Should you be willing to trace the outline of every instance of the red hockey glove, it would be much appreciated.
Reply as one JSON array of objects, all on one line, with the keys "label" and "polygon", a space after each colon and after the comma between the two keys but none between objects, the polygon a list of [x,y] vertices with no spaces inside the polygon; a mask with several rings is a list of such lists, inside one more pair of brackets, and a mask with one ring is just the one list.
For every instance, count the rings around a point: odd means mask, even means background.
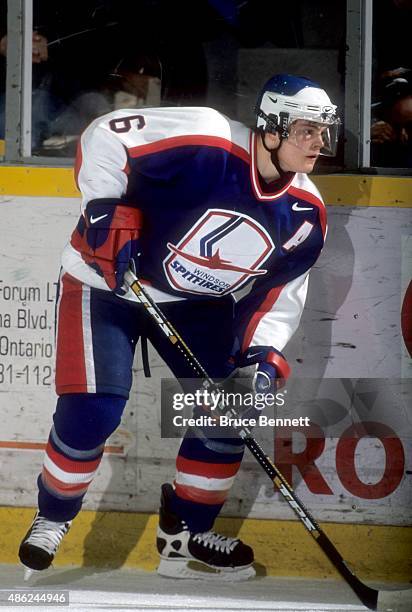
[{"label": "red hockey glove", "polygon": [[85,262],[93,268],[98,274],[102,276],[111,290],[120,295],[125,293],[122,287],[126,270],[132,265],[137,273],[139,250],[139,232],[142,226],[142,214],[137,208],[121,205],[120,200],[104,199],[90,201],[72,236],[71,243],[80,253]]},{"label": "red hockey glove", "polygon": [[235,364],[237,368],[247,368],[258,363],[258,367],[255,371],[253,377],[253,388],[255,392],[263,394],[271,392],[273,387],[279,388],[283,385],[283,381],[287,379],[290,373],[290,367],[281,352],[270,346],[251,346],[242,354],[237,356],[235,360]]}]

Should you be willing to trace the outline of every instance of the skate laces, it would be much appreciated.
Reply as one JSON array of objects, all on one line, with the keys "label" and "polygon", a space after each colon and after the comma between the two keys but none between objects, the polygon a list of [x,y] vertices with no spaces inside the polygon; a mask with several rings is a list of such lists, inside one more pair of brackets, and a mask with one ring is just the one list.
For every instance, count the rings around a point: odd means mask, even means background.
[{"label": "skate laces", "polygon": [[226,537],[222,535],[217,534],[211,531],[207,532],[194,534],[192,539],[212,549],[213,548],[218,551],[228,554],[232,552],[235,547],[240,540],[235,538]]},{"label": "skate laces", "polygon": [[55,553],[60,543],[70,527],[71,521],[63,522],[57,522],[51,521],[39,515],[37,515],[31,528],[30,534],[26,540],[27,543],[38,546],[51,554]]}]

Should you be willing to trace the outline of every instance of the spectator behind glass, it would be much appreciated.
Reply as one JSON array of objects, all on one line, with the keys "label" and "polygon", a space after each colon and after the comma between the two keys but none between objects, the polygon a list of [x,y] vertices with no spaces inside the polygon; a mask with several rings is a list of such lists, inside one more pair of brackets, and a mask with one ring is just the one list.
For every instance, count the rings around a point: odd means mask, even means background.
[{"label": "spectator behind glass", "polygon": [[[86,0],[73,5],[67,2],[57,3],[52,0],[33,0],[34,51],[33,60],[33,147],[36,153],[74,155],[77,137],[93,119],[117,107],[116,88],[125,85],[140,99],[145,87],[155,106],[160,104],[147,84],[148,77],[162,78],[162,96],[168,105],[183,104],[204,104],[207,87],[207,72],[202,40],[210,19],[202,19],[198,12],[208,3],[202,2],[193,6],[192,0],[177,0],[173,3],[163,0]],[[0,137],[4,135],[4,120],[6,64],[4,54],[0,59]],[[6,49],[7,0],[0,0],[0,39]],[[151,59],[144,61],[142,77],[141,56]],[[152,75],[150,65],[155,67]]]},{"label": "spectator behind glass", "polygon": [[378,95],[382,76],[388,71],[401,66],[410,66],[411,50],[410,36],[412,25],[412,0],[380,0],[373,3],[373,30],[372,41],[373,45],[372,82],[372,92],[374,96]]},{"label": "spectator behind glass", "polygon": [[[111,2],[95,0],[83,0],[74,7],[68,3],[57,3],[51,0],[33,0],[33,47],[32,148],[41,153],[42,142],[58,129],[55,121],[73,105],[73,111],[70,115],[70,134],[78,134],[94,117],[113,109],[104,91],[105,80],[122,55],[121,36]],[[2,53],[0,69],[0,88],[2,92],[0,106],[0,135],[4,137],[4,120],[6,63],[5,59],[7,36],[7,0],[0,0],[0,38],[2,42]],[[63,132],[69,129],[69,124],[66,120]]]},{"label": "spectator behind glass", "polygon": [[161,88],[163,68],[162,63],[157,56],[148,54],[143,51],[138,53],[137,49],[133,57],[122,59],[111,75],[111,83],[110,87],[114,95],[113,104],[114,110],[122,108],[138,108],[146,106],[160,106],[161,102]]},{"label": "spectator behind glass", "polygon": [[[120,80],[115,81],[111,78],[117,67],[125,61],[140,70],[139,54],[136,50],[136,31],[131,38],[129,19],[135,24],[139,6],[130,0],[84,0],[74,6],[68,3],[57,3],[51,0],[34,0],[33,5],[32,147],[35,154],[56,155],[74,155],[78,136],[95,117],[111,111],[114,107],[115,86],[120,86]],[[0,0],[0,139],[5,137],[5,93],[7,38],[7,0]],[[158,66],[158,59],[153,62]]]},{"label": "spectator behind glass", "polygon": [[[54,107],[47,84],[48,64],[48,39],[37,31],[33,31],[32,45],[33,83],[32,107],[33,111],[32,132],[32,146],[37,147],[41,142],[47,131],[48,122],[54,113]],[[6,68],[7,46],[7,35],[4,28],[6,21],[5,1],[1,5],[0,30],[0,108],[0,139],[5,139],[5,90]]]},{"label": "spectator behind glass", "polygon": [[371,128],[371,165],[378,167],[412,168],[412,69],[398,68],[383,74],[380,85],[381,95],[380,100],[372,105],[374,116]]}]

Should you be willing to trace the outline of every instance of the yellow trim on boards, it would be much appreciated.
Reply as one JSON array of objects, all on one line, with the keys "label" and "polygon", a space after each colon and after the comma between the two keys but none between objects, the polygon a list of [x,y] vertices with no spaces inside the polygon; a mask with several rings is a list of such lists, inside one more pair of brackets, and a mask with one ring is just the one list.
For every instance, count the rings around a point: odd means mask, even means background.
[{"label": "yellow trim on boards", "polygon": [[[313,175],[313,180],[321,192],[326,203],[330,205],[361,206],[384,206],[408,208],[412,206],[412,177],[394,177],[355,175]],[[72,168],[65,168],[34,166],[0,166],[0,195],[59,197],[79,197],[79,193],[76,187]]]},{"label": "yellow trim on boards", "polygon": [[[156,540],[157,515],[127,512],[96,512],[83,510],[76,518],[55,559],[54,565],[58,567],[69,565],[116,568],[123,567],[154,571],[158,563]],[[338,574],[328,559],[300,522],[296,520],[280,521],[256,519],[219,518],[215,530],[229,536],[237,536],[254,548],[257,573],[261,575],[326,578],[339,578]],[[322,527],[360,579],[389,582],[408,582],[412,574],[412,562],[410,554],[412,547],[412,528],[406,527],[325,523]],[[34,513],[34,509],[14,507],[0,507],[0,523],[2,527],[0,563],[18,563],[17,553],[19,544],[31,523]]]},{"label": "yellow trim on boards", "polygon": [[81,197],[75,184],[73,168],[56,168],[42,167],[20,166],[0,166],[0,195],[59,197]]},{"label": "yellow trim on boards", "polygon": [[361,207],[362,206],[384,206],[404,208],[412,208],[412,177],[396,177],[353,175],[313,175],[312,179],[320,191],[326,204],[333,205],[340,205]]}]

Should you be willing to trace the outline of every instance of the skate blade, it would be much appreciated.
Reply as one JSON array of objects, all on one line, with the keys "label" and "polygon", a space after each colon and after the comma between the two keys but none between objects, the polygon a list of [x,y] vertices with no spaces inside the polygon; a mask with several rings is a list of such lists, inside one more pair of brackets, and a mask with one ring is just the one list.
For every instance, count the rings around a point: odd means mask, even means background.
[{"label": "skate blade", "polygon": [[30,580],[33,576],[34,575],[38,574],[40,572],[37,570],[35,570],[23,565],[24,572],[24,576],[23,577],[25,582]]},{"label": "skate blade", "polygon": [[197,561],[183,559],[161,559],[160,563],[157,569],[157,573],[162,576],[173,578],[184,579],[209,580],[215,582],[236,582],[245,581],[255,577],[256,573],[255,569],[251,566],[239,569],[233,568],[224,568],[226,569],[213,568]]},{"label": "skate blade", "polygon": [[42,570],[39,570],[33,569],[27,566],[22,563],[21,565],[23,568],[24,572],[23,577],[25,582],[26,582],[32,579],[35,579],[41,575],[42,577],[51,575],[53,571],[53,566],[49,566],[49,567]]}]

